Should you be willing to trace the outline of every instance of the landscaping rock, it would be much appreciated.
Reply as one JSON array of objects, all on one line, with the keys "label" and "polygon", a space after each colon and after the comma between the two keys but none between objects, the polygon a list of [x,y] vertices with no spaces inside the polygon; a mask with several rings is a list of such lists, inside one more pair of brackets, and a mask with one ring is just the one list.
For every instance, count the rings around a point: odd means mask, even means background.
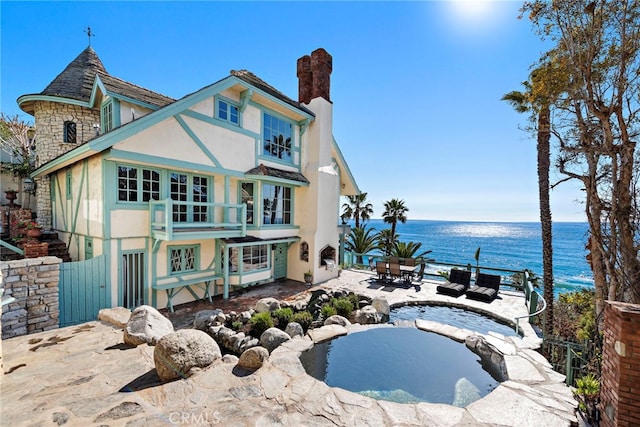
[{"label": "landscaping rock", "polygon": [[378,297],[374,298],[371,304],[376,310],[376,311],[384,316],[389,316],[390,312],[390,307],[388,302],[386,298],[382,298]]},{"label": "landscaping rock", "polygon": [[316,329],[312,329],[308,331],[308,334],[315,344],[320,343],[334,338],[338,336],[342,336],[347,334],[348,330],[346,327],[334,324],[320,327]]},{"label": "landscaping rock", "polygon": [[269,357],[269,352],[266,348],[259,346],[248,349],[242,353],[238,361],[238,366],[244,368],[248,369],[253,370],[259,369],[263,364]]},{"label": "landscaping rock", "polygon": [[296,336],[304,336],[304,331],[302,327],[299,323],[295,322],[289,322],[286,327],[284,332],[292,338]]},{"label": "landscaping rock", "polygon": [[158,376],[164,381],[169,381],[175,379],[188,377],[192,368],[203,368],[208,366],[221,357],[221,351],[216,341],[203,331],[192,329],[184,329],[164,336],[158,341],[154,351],[154,362]]},{"label": "landscaping rock", "polygon": [[205,310],[197,312],[194,319],[193,328],[204,331],[207,331],[211,326],[215,326],[223,324],[224,322],[220,323],[216,321],[216,317],[223,311],[219,309],[213,310]]},{"label": "landscaping rock", "polygon": [[133,310],[124,330],[124,343],[135,346],[146,343],[150,345],[155,345],[164,335],[175,332],[173,326],[170,320],[165,317],[152,306],[143,305]]},{"label": "landscaping rock", "polygon": [[276,348],[284,342],[288,341],[292,338],[283,331],[275,327],[271,327],[262,334],[260,338],[260,345],[267,349],[270,353]]},{"label": "landscaping rock", "polygon": [[266,312],[272,312],[280,308],[281,308],[280,302],[276,299],[271,297],[266,297],[268,298],[261,298],[256,304],[255,312],[259,313]]},{"label": "landscaping rock", "polygon": [[339,315],[333,315],[328,318],[324,321],[324,325],[334,325],[346,326],[344,327],[351,325],[350,321],[344,317]]},{"label": "landscaping rock", "polygon": [[372,305],[368,305],[358,310],[354,314],[354,319],[356,323],[365,324],[376,324],[382,322],[382,316]]},{"label": "landscaping rock", "polygon": [[131,310],[123,307],[117,307],[111,308],[101,309],[98,314],[98,320],[110,325],[120,328],[124,329],[131,316]]}]

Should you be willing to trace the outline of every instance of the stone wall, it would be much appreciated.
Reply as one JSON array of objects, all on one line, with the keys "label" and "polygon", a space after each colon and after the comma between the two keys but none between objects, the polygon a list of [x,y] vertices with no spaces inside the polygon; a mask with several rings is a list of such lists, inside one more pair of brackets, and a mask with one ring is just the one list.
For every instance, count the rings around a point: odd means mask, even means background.
[{"label": "stone wall", "polygon": [[603,353],[602,358],[602,372],[600,398],[601,426],[640,426],[640,370],[640,305],[617,302],[607,302],[605,309]]},{"label": "stone wall", "polygon": [[4,295],[15,298],[15,301],[2,307],[1,327],[3,339],[59,328],[59,277],[61,260],[56,257],[41,257],[43,258],[16,260],[17,261],[0,262],[0,285],[4,290]]}]

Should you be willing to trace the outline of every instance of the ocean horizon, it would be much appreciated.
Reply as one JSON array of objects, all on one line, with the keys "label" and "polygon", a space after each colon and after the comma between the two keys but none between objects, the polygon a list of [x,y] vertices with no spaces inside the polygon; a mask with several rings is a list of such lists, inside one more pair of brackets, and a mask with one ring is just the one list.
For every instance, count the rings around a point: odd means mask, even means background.
[{"label": "ocean horizon", "polygon": [[[542,246],[540,222],[455,221],[410,219],[405,223],[398,223],[396,229],[400,241],[410,241],[422,243],[420,251],[432,250],[427,256],[440,262],[475,265],[475,251],[480,248],[479,262],[481,266],[520,270],[527,269],[542,277]],[[555,294],[593,287],[593,276],[586,259],[587,252],[585,248],[589,227],[587,222],[554,222],[552,231],[553,239],[553,269]],[[364,225],[378,231],[391,227],[380,219],[370,219]]]}]

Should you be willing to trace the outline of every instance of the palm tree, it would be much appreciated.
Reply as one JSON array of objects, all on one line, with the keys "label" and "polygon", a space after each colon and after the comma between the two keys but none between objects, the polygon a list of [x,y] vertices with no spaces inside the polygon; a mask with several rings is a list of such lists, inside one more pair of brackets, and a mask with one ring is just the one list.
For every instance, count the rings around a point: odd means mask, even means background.
[{"label": "palm tree", "polygon": [[385,223],[391,224],[391,234],[395,237],[396,226],[397,222],[406,223],[407,219],[406,214],[409,210],[405,205],[403,200],[399,199],[393,199],[384,203],[385,210],[383,214],[383,219]]},{"label": "palm tree", "polygon": [[353,218],[355,223],[356,228],[360,228],[360,221],[366,222],[373,214],[373,205],[367,201],[367,193],[365,192],[357,195],[347,196],[348,203],[344,203],[342,207],[343,209],[343,213],[340,217],[345,221]]},{"label": "palm tree", "polygon": [[550,182],[549,178],[550,162],[550,139],[551,135],[550,128],[550,105],[559,97],[559,91],[554,89],[556,85],[549,85],[549,79],[557,78],[552,65],[548,64],[535,70],[530,74],[530,81],[524,82],[525,92],[513,91],[504,95],[501,99],[510,103],[518,113],[532,113],[532,121],[537,120],[537,165],[541,230],[543,257],[543,292],[544,298],[547,303],[546,318],[544,329],[545,335],[551,335],[553,331],[553,308],[554,290],[553,275],[552,220],[550,205]]},{"label": "palm tree", "polygon": [[376,236],[377,248],[383,251],[386,256],[390,256],[392,253],[395,246],[398,241],[398,237],[394,234],[393,234],[391,229],[382,229]]},{"label": "palm tree", "polygon": [[397,242],[391,254],[400,258],[424,258],[428,254],[432,252],[431,250],[424,251],[417,254],[423,244],[420,242]]},{"label": "palm tree", "polygon": [[356,254],[356,264],[363,264],[363,259],[362,254],[365,254],[377,249],[376,239],[376,235],[370,234],[376,230],[374,228],[356,227],[352,229],[352,230],[348,238],[345,243],[346,249]]}]

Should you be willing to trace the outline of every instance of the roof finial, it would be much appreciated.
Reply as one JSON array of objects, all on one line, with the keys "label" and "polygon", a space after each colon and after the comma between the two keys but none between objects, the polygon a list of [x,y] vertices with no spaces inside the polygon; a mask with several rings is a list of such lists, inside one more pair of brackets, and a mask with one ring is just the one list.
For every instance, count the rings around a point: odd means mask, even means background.
[{"label": "roof finial", "polygon": [[95,33],[92,32],[90,26],[88,26],[84,31],[86,35],[87,34],[89,41],[89,48],[91,45],[91,37],[95,37]]}]

